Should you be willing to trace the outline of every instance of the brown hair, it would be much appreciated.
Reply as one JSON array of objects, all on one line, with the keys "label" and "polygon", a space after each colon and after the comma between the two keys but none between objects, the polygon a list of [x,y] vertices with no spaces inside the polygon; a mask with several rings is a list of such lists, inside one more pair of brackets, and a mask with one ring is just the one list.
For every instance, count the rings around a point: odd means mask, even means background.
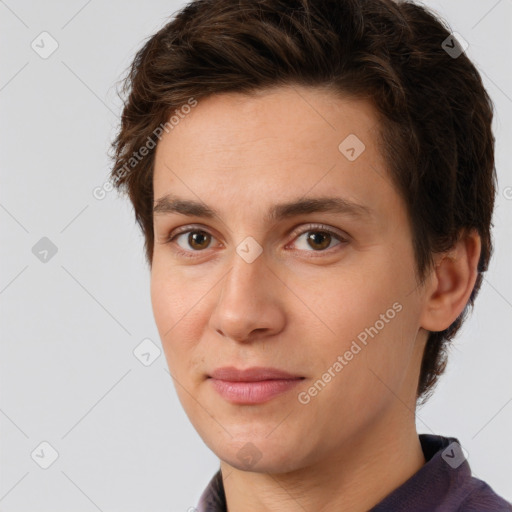
[{"label": "brown hair", "polygon": [[[407,205],[412,229],[418,280],[422,281],[433,267],[433,254],[449,250],[466,230],[476,229],[481,238],[482,246],[476,283],[464,311],[445,331],[430,332],[423,357],[416,398],[425,403],[446,366],[447,344],[459,329],[478,292],[492,252],[491,228],[496,186],[494,159],[494,138],[491,130],[493,106],[476,69],[465,54],[449,54],[445,45],[462,50],[443,21],[424,7],[408,1],[397,3],[391,0],[194,0],[176,13],[172,20],[150,38],[138,52],[123,82],[122,94],[126,96],[120,130],[112,146],[114,163],[111,178],[117,188],[127,193],[133,205],[136,219],[144,234],[146,258],[151,267],[153,251],[153,191],[154,135],[159,136],[170,117],[186,104],[222,92],[250,93],[277,86],[293,84],[325,88],[335,93],[368,99],[375,107],[380,119],[381,150],[386,159],[390,176]],[[142,146],[149,148],[144,158],[137,157]]]}]

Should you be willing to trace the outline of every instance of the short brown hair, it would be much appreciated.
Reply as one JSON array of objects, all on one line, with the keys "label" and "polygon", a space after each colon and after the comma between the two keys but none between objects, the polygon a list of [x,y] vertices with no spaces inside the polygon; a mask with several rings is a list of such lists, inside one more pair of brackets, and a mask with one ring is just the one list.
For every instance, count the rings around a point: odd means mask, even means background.
[{"label": "short brown hair", "polygon": [[481,238],[481,252],[476,283],[464,311],[445,331],[430,332],[423,357],[417,391],[418,401],[426,402],[446,365],[447,345],[459,329],[478,292],[492,252],[491,225],[496,189],[496,176],[494,163],[493,106],[477,70],[464,53],[458,56],[448,53],[445,46],[460,48],[445,22],[424,7],[407,1],[397,3],[391,0],[194,0],[176,13],[171,21],[146,41],[137,54],[123,82],[122,92],[126,97],[120,130],[112,146],[114,163],[111,178],[117,188],[127,193],[133,205],[136,219],[144,234],[146,258],[151,267],[154,241],[152,208],[154,199],[152,182],[155,144],[144,159],[134,159],[133,155],[152,138],[178,109],[191,101],[226,92],[250,93],[282,85],[323,87],[335,93],[367,99],[372,102],[379,116],[381,148],[393,183],[406,202],[412,229],[418,280],[422,281],[433,267],[433,254],[449,250],[465,231],[476,229]]}]

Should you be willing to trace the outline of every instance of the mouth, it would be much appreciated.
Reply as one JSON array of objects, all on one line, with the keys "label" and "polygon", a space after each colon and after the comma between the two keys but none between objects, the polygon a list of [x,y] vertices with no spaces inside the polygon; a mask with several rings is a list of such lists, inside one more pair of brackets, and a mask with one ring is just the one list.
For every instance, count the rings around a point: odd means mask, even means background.
[{"label": "mouth", "polygon": [[305,378],[279,369],[260,367],[256,367],[240,370],[233,367],[223,367],[215,370],[207,377],[214,389],[226,400],[234,404],[258,404],[266,402],[290,390],[299,384]]}]

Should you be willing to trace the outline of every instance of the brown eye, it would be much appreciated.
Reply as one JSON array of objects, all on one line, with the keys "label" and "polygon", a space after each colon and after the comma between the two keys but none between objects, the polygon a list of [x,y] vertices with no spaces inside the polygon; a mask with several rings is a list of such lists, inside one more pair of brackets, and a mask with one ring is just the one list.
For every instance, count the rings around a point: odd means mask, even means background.
[{"label": "brown eye", "polygon": [[211,235],[204,231],[190,231],[187,238],[187,242],[190,247],[196,250],[202,250],[207,249],[211,241]]},{"label": "brown eye", "polygon": [[318,253],[326,252],[337,245],[347,243],[347,240],[340,234],[322,226],[309,226],[309,229],[301,231],[294,242],[295,247],[300,250],[311,253],[320,252]]},{"label": "brown eye", "polygon": [[322,250],[328,248],[331,242],[332,238],[330,234],[326,232],[318,231],[313,231],[308,234],[307,241],[311,248],[318,250]]}]

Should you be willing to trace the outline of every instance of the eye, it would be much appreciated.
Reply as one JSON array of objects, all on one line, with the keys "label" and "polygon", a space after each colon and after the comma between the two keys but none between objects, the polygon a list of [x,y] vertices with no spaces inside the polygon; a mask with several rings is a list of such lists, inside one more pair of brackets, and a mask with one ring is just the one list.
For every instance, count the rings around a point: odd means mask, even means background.
[{"label": "eye", "polygon": [[[348,237],[334,230],[323,225],[308,225],[306,230],[303,229],[295,234],[293,245],[299,250],[311,253],[324,253],[336,246],[348,243]],[[206,230],[198,228],[193,229],[185,227],[180,231],[171,233],[165,241],[165,243],[174,245],[174,250],[178,255],[191,258],[196,257],[201,252],[211,248],[212,242],[217,239]]]},{"label": "eye", "polygon": [[[299,250],[303,250],[309,252],[326,252],[326,250],[349,241],[339,233],[326,227],[321,225],[317,226],[314,226],[308,226],[308,229],[299,233],[294,243],[298,248]],[[337,244],[332,245],[332,242],[337,240]]]},{"label": "eye", "polygon": [[191,247],[194,253],[195,252],[201,251],[209,248],[210,242],[216,238],[206,231],[198,229],[191,230],[190,230],[176,234],[169,238],[168,243],[176,240],[176,244],[183,249],[190,252]]}]

